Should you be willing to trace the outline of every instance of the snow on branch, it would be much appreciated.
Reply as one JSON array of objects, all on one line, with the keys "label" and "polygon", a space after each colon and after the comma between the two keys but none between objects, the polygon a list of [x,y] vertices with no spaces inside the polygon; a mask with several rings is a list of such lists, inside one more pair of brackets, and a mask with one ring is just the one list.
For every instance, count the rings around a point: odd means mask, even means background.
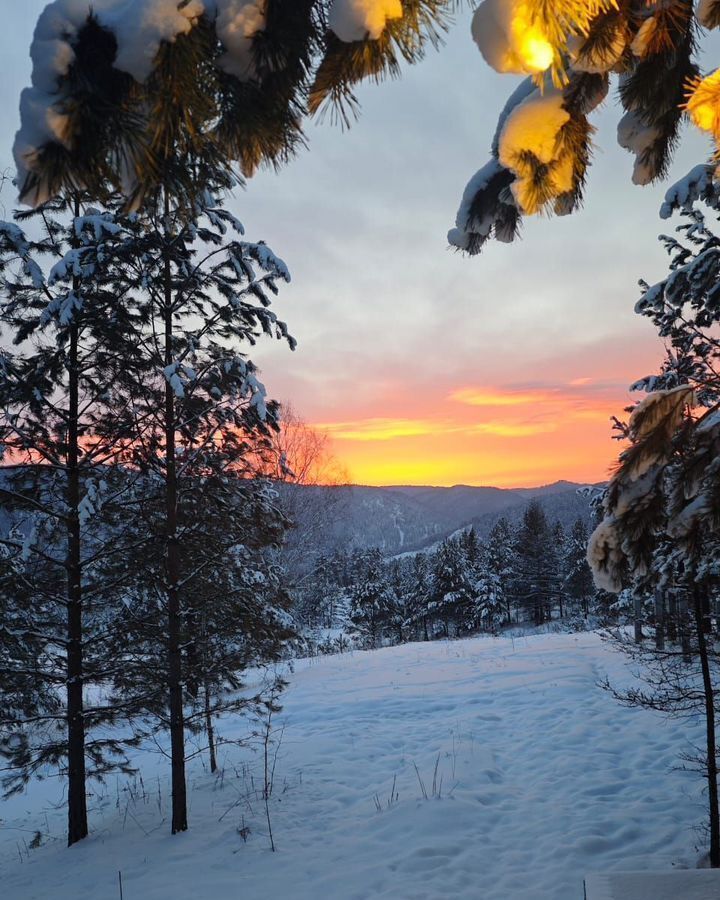
[{"label": "snow on branch", "polygon": [[[92,20],[115,37],[116,53],[112,65],[116,70],[127,73],[138,83],[144,83],[151,73],[162,43],[172,43],[192,30],[203,16],[215,23],[218,37],[225,51],[219,58],[218,66],[242,81],[254,76],[252,49],[253,37],[265,27],[265,0],[159,0],[53,0],[41,13],[36,26],[30,52],[32,60],[31,86],[22,92],[20,104],[21,126],[16,136],[13,150],[18,174],[18,183],[22,188],[44,146],[55,143],[72,150],[69,114],[64,111],[64,82],[76,58],[75,48],[80,32]],[[52,192],[47,184],[39,184],[29,199],[37,206],[51,198]]]},{"label": "snow on branch", "polygon": [[382,35],[388,21],[401,18],[403,14],[402,0],[334,0],[330,9],[329,20],[329,27],[341,41],[348,43],[368,39],[376,40]]}]

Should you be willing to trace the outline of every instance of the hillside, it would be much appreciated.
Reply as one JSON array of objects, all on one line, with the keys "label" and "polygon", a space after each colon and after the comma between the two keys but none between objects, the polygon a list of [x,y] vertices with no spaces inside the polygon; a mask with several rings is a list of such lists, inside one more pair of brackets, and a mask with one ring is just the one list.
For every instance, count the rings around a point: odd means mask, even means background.
[{"label": "hillside", "polygon": [[306,552],[308,547],[327,552],[339,547],[379,547],[388,555],[423,549],[465,526],[474,525],[481,537],[486,535],[501,515],[514,522],[519,521],[529,502],[536,497],[540,501],[550,521],[560,520],[568,530],[577,518],[590,520],[590,508],[587,498],[577,492],[583,485],[563,481],[556,484],[534,489],[507,489],[460,485],[447,488],[402,486],[376,487],[355,485],[332,487],[285,485],[281,488],[299,524],[295,539],[302,541]]},{"label": "hillside", "polygon": [[[91,837],[68,852],[63,842],[64,812],[58,805],[65,786],[55,778],[32,783],[25,794],[0,805],[0,861],[4,895],[15,900],[114,900],[119,897],[118,872],[122,872],[124,900],[282,900],[365,900],[370,897],[388,900],[579,900],[585,874],[594,871],[666,869],[694,865],[695,825],[702,819],[700,775],[677,770],[678,755],[700,737],[693,724],[670,724],[654,712],[622,708],[596,684],[606,672],[615,682],[628,678],[623,661],[596,635],[587,633],[416,644],[297,662],[273,736],[281,738],[270,817],[278,852],[271,854],[262,801],[262,757],[256,740],[245,746],[230,742],[221,749],[222,775],[211,777],[201,755],[190,762],[190,832],[171,838],[168,830],[168,764],[154,745],[133,757],[140,770],[137,778],[111,777],[92,797]],[[247,740],[251,725],[238,719],[222,722],[219,730],[226,741]],[[36,830],[43,846],[29,849]]]}]

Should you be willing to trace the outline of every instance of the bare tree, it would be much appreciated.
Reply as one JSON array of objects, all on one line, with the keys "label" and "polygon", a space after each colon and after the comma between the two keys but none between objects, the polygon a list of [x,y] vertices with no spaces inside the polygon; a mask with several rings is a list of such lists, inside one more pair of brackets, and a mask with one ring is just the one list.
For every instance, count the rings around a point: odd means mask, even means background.
[{"label": "bare tree", "polygon": [[293,526],[287,536],[283,549],[283,562],[292,586],[297,588],[311,573],[317,552],[333,550],[333,523],[340,521],[347,511],[351,488],[348,483],[348,473],[333,454],[329,436],[306,422],[299,416],[289,402],[281,404],[280,430],[272,437],[271,471],[265,470],[266,474],[275,479],[283,511]]}]

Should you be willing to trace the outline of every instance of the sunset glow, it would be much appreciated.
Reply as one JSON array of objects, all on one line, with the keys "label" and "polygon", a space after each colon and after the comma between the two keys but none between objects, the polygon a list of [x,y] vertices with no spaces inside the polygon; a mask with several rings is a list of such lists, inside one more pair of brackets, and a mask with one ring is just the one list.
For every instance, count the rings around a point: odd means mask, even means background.
[{"label": "sunset glow", "polygon": [[618,446],[611,438],[610,416],[621,415],[630,398],[619,386],[598,384],[588,377],[578,376],[564,385],[516,386],[463,386],[451,391],[441,404],[429,404],[438,411],[431,417],[369,417],[346,421],[313,423],[330,437],[333,451],[353,482],[376,485],[405,484],[450,486],[457,483],[506,487],[539,485],[563,478],[593,483],[604,479],[617,454]]}]

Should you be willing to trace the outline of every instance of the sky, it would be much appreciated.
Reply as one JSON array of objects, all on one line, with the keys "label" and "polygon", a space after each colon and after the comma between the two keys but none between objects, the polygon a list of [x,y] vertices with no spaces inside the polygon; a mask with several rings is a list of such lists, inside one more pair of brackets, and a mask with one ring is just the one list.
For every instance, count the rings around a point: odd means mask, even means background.
[{"label": "sky", "polygon": [[[490,71],[470,38],[470,11],[460,12],[444,46],[415,67],[406,67],[401,80],[360,87],[361,119],[346,131],[327,122],[307,124],[309,147],[279,173],[262,171],[229,201],[251,240],[265,240],[288,264],[294,280],[278,297],[275,308],[299,343],[294,353],[284,344],[266,343],[252,351],[270,396],[290,404],[302,419],[328,434],[332,452],[352,482],[379,485],[395,484],[533,486],[564,479],[586,482],[603,481],[618,454],[609,419],[633,401],[627,385],[657,370],[665,350],[649,322],[633,314],[640,277],[651,283],[663,278],[667,265],[656,235],[673,227],[656,215],[667,184],[641,188],[631,185],[632,157],[615,144],[619,102],[611,96],[593,120],[598,130],[584,209],[568,218],[528,218],[520,243],[490,245],[472,260],[450,250],[446,238],[467,179],[487,161],[497,116],[517,79]],[[29,83],[31,31],[45,0],[27,0],[4,11],[0,47],[3,71],[0,86],[0,169],[10,169],[20,90]],[[670,174],[671,181],[708,156],[708,142],[688,129]]]}]

